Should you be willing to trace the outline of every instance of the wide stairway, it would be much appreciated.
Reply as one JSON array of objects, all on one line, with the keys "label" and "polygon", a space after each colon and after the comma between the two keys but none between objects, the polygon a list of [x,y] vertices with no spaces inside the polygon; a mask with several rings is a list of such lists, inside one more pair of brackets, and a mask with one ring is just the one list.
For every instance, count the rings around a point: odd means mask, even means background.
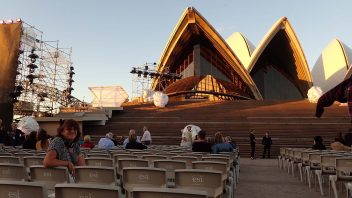
[{"label": "wide stairway", "polygon": [[108,132],[112,132],[116,135],[121,136],[127,136],[130,128],[137,129],[137,134],[141,136],[143,126],[147,126],[151,132],[153,140],[153,144],[158,144],[175,145],[180,143],[181,130],[188,124],[195,124],[207,131],[208,136],[213,136],[217,131],[221,131],[226,136],[231,136],[240,148],[241,155],[245,157],[249,157],[249,130],[254,128],[257,141],[257,153],[262,151],[261,139],[267,130],[272,137],[273,143],[272,150],[273,156],[279,155],[279,147],[309,147],[312,145],[314,136],[318,135],[322,136],[326,145],[330,144],[338,132],[346,133],[351,126],[347,107],[336,104],[326,109],[321,119],[314,117],[316,104],[312,104],[305,100],[293,101],[250,101],[196,101],[174,102],[169,103],[166,108],[160,108],[156,107],[152,104],[129,104],[127,103],[123,106],[124,110],[120,112],[114,112],[113,117],[109,120],[105,126],[96,126],[84,124],[83,129],[84,134],[89,134],[93,136],[94,141],[103,136]]}]

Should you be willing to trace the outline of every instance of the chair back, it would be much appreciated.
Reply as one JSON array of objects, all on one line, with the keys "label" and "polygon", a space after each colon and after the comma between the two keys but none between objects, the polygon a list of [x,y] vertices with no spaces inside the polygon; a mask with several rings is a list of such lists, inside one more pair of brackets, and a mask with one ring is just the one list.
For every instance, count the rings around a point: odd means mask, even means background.
[{"label": "chair back", "polygon": [[175,170],[175,188],[194,190],[199,190],[206,191],[209,198],[210,197],[216,197],[222,194],[223,191],[222,172],[218,171],[203,170],[195,169],[177,169],[179,170]]},{"label": "chair back", "polygon": [[352,181],[352,158],[350,157],[348,158],[336,158],[335,162],[336,168],[336,173],[338,180]]},{"label": "chair back", "polygon": [[119,194],[118,187],[116,186],[103,185],[91,184],[59,184],[55,185],[55,198],[106,198],[119,198]]},{"label": "chair back", "polygon": [[228,178],[228,174],[227,163],[223,162],[209,161],[197,161],[192,163],[193,169],[210,170],[221,171],[222,173],[222,179],[223,181],[227,179]]},{"label": "chair back", "polygon": [[88,157],[90,158],[85,158],[86,165],[89,166],[98,166],[109,167],[113,167],[114,165],[113,160],[109,158],[93,157]]},{"label": "chair back", "polygon": [[127,159],[119,159],[117,162],[117,171],[118,175],[122,175],[123,174],[122,170],[123,168],[132,167],[147,167],[149,166],[149,162],[147,160],[137,159],[131,159],[125,158]]},{"label": "chair back", "polygon": [[91,166],[90,166],[76,166],[75,171],[76,183],[89,183],[105,185],[115,185],[116,183],[116,176],[115,169],[112,167]]},{"label": "chair back", "polygon": [[149,166],[152,167],[153,167],[155,159],[156,160],[160,160],[167,159],[167,156],[157,155],[144,155],[143,154],[142,159],[150,161],[149,162]]},{"label": "chair back", "polygon": [[26,181],[28,180],[28,176],[25,170],[25,167],[21,164],[2,163],[0,165],[0,180],[13,180],[22,181]]},{"label": "chair back", "polygon": [[127,159],[125,158],[131,159],[135,159],[139,157],[137,155],[129,154],[114,154],[113,157],[113,159],[115,163],[120,159]]},{"label": "chair back", "polygon": [[166,187],[166,169],[139,167],[129,167],[123,169],[123,186],[127,191],[131,192],[132,188],[139,187]]},{"label": "chair back", "polygon": [[206,198],[208,194],[204,191],[200,191],[183,189],[165,188],[161,188],[141,187],[135,187],[137,188],[133,188],[133,198]]},{"label": "chair back", "polygon": [[44,157],[36,156],[25,156],[27,157],[23,157],[24,166],[27,167],[29,167],[35,165],[43,165],[43,163]]},{"label": "chair back", "polygon": [[67,168],[62,167],[48,168],[43,167],[45,166],[40,165],[36,165],[34,166],[30,166],[30,175],[31,181],[42,182],[44,182],[48,190],[50,190],[54,189],[55,184],[60,183],[66,183],[69,181]]},{"label": "chair back", "polygon": [[89,158],[110,158],[110,154],[106,153],[88,153],[87,156]]},{"label": "chair back", "polygon": [[19,157],[5,156],[0,156],[0,163],[5,163],[16,164],[20,164],[20,159]]},{"label": "chair back", "polygon": [[19,181],[0,181],[0,197],[3,198],[30,198],[34,197],[39,198],[47,198],[47,192],[45,188],[42,183],[31,182]]},{"label": "chair back", "polygon": [[187,161],[186,162],[187,169],[188,168],[192,168],[192,163],[193,161],[197,161],[198,160],[197,157],[185,156],[174,156],[170,158],[173,160]]}]

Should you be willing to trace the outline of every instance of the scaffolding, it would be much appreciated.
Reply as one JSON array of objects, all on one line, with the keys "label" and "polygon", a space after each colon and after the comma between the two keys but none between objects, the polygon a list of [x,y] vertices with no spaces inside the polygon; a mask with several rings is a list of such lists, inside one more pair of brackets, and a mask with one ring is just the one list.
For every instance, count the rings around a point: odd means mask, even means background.
[{"label": "scaffolding", "polygon": [[72,60],[71,62],[72,48],[59,48],[59,41],[43,41],[43,32],[32,26],[22,21],[22,33],[16,80],[15,88],[13,97],[14,99],[14,115],[21,116],[27,115],[44,116],[49,116],[58,113],[60,107],[66,107],[75,103],[79,103],[79,100],[71,96],[74,71]]},{"label": "scaffolding", "polygon": [[144,65],[137,67],[132,67],[132,69],[130,73],[132,74],[132,101],[137,101],[141,102],[143,101],[143,97],[144,91],[150,89],[153,79],[158,79],[158,84],[156,90],[156,91],[160,91],[165,92],[166,88],[166,84],[167,85],[178,80],[182,78],[182,74],[172,73],[169,70],[170,66],[166,66],[163,68],[165,68],[163,72],[157,72],[156,69],[158,67],[157,63],[145,63]]},{"label": "scaffolding", "polygon": [[133,67],[131,72],[132,76],[132,101],[136,100],[138,101],[142,101],[144,91],[149,89],[153,79],[156,76],[150,75],[157,72],[156,71],[157,63],[153,62],[155,63],[145,63],[144,65],[136,67]]}]

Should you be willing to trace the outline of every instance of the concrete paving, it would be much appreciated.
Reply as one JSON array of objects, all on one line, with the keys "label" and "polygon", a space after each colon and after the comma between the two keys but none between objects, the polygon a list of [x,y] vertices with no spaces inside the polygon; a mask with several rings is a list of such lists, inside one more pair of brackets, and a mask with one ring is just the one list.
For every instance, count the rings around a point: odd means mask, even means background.
[{"label": "concrete paving", "polygon": [[319,192],[313,189],[309,189],[308,185],[300,182],[298,177],[293,177],[286,172],[278,168],[277,163],[277,159],[256,159],[252,160],[247,158],[243,158],[245,159],[241,159],[240,180],[235,193],[235,198],[304,198],[322,198]]}]

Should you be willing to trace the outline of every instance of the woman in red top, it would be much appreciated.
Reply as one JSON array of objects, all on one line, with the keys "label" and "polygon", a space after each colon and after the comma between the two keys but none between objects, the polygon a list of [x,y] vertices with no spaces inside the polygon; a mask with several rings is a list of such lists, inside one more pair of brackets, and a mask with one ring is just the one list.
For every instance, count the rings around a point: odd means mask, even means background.
[{"label": "woman in red top", "polygon": [[89,135],[85,135],[84,138],[84,143],[80,146],[83,148],[90,148],[90,149],[94,148],[94,145],[91,141],[91,137]]}]

